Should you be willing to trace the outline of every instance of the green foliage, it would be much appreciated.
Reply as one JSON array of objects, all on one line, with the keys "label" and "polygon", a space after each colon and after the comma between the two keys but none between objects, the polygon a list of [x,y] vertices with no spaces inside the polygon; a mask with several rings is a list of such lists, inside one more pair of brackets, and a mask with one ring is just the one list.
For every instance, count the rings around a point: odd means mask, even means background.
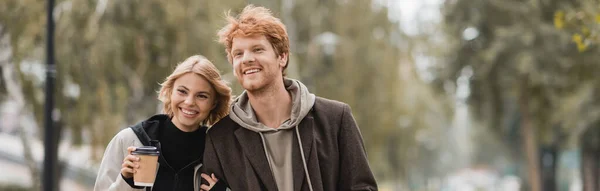
[{"label": "green foliage", "polygon": [[[504,145],[515,164],[522,162],[524,157],[537,156],[521,149],[524,143],[518,140],[532,140],[535,145],[558,145],[566,147],[573,146],[583,129],[590,128],[600,117],[597,113],[600,105],[593,97],[598,95],[600,87],[596,72],[600,69],[598,49],[591,43],[597,34],[597,24],[588,26],[594,18],[592,14],[580,17],[589,21],[576,21],[578,17],[566,9],[570,7],[597,7],[597,3],[578,4],[585,1],[570,2],[557,0],[545,1],[492,0],[486,1],[475,1],[460,0],[445,2],[443,8],[445,28],[450,44],[447,54],[448,64],[437,68],[441,77],[435,81],[440,85],[449,80],[454,82],[460,75],[460,71],[466,67],[472,67],[474,75],[470,81],[471,91],[469,102],[474,114],[483,127],[488,128],[498,140],[505,140]],[[523,130],[529,123],[534,129],[532,136],[525,135]],[[469,30],[478,31],[474,38],[468,38]],[[480,148],[478,152],[487,152],[485,148]],[[530,159],[536,162],[540,159]]]},{"label": "green foliage", "polygon": [[[461,69],[466,66],[473,67],[475,76],[472,80],[473,93],[470,102],[476,111],[484,120],[493,121],[488,125],[500,131],[505,125],[494,119],[501,119],[512,113],[509,107],[517,102],[520,90],[519,85],[524,79],[530,83],[525,89],[531,94],[532,107],[528,111],[536,115],[535,124],[543,131],[561,124],[566,118],[554,114],[562,104],[562,100],[566,99],[582,85],[588,82],[596,82],[594,71],[600,67],[597,63],[598,55],[595,49],[583,54],[572,48],[571,40],[580,41],[579,37],[573,38],[566,32],[555,29],[557,17],[563,17],[550,10],[559,10],[562,6],[559,1],[542,4],[519,3],[515,1],[487,1],[475,3],[458,1],[444,5],[446,27],[448,31],[448,35],[454,47],[450,49],[449,54],[452,59],[449,65],[444,67],[450,70],[440,70],[440,83],[445,79],[456,79]],[[465,29],[473,27],[479,31],[479,36],[472,40],[466,40],[462,38]],[[506,8],[518,5],[523,10]],[[496,14],[511,15],[507,17],[498,18]],[[477,10],[468,12],[460,10]]]},{"label": "green foliage", "polygon": [[[102,148],[118,130],[157,112],[158,104],[156,97],[157,86],[170,72],[176,64],[191,55],[200,54],[207,56],[221,69],[228,69],[221,47],[215,41],[215,32],[222,23],[221,12],[232,5],[242,5],[237,1],[220,2],[183,0],[175,2],[153,1],[97,1],[72,0],[58,1],[55,8],[56,30],[56,60],[58,71],[56,92],[56,106],[61,112],[61,123],[64,129],[72,132],[74,143],[93,143]],[[32,0],[24,1],[10,0],[1,2],[0,24],[5,31],[1,33],[9,36],[12,50],[11,61],[19,66],[24,95],[39,124],[43,116],[43,78],[27,71],[32,66],[43,67],[45,40],[45,2],[40,0]],[[85,134],[94,136],[81,137]],[[100,154],[103,148],[97,150]]]},{"label": "green foliage", "polygon": [[578,51],[584,52],[597,45],[600,41],[600,6],[598,6],[599,1],[595,0],[579,0],[575,3],[566,5],[555,11],[554,26],[558,29],[566,31],[572,34],[572,42],[576,44]]}]

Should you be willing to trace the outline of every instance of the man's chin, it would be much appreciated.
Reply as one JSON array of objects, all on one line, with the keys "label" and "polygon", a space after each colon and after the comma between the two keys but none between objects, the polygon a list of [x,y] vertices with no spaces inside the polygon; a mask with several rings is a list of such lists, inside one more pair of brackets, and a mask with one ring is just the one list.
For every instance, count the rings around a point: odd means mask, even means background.
[{"label": "man's chin", "polygon": [[254,87],[254,86],[247,87],[249,86],[244,86],[246,87],[242,87],[248,92],[255,92],[259,89]]},{"label": "man's chin", "polygon": [[255,91],[259,89],[260,89],[260,84],[257,82],[244,82],[242,85],[243,88],[247,91]]}]

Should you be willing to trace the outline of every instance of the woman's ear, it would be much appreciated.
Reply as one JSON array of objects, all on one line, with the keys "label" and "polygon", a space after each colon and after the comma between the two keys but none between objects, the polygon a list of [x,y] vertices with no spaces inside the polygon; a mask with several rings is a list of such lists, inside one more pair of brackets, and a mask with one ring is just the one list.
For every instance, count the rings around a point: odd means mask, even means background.
[{"label": "woman's ear", "polygon": [[215,109],[218,104],[218,101],[214,101],[212,106],[210,110],[211,110],[211,111]]}]

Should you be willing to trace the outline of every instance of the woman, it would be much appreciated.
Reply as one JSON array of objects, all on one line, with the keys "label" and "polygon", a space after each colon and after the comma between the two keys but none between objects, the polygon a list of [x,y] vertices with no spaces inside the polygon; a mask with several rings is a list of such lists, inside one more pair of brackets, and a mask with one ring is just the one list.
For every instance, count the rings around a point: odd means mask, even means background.
[{"label": "woman", "polygon": [[215,66],[204,57],[197,55],[188,58],[177,66],[173,73],[162,83],[158,98],[163,104],[163,114],[156,115],[132,127],[124,129],[117,134],[109,143],[104,154],[97,177],[94,190],[139,190],[145,187],[134,186],[133,174],[138,166],[139,158],[130,153],[140,146],[156,146],[160,151],[158,172],[152,190],[209,190],[217,180],[214,176],[200,175],[211,185],[200,185],[199,169],[202,164],[206,131],[209,126],[228,114],[228,109],[231,99],[231,89],[221,77]]}]

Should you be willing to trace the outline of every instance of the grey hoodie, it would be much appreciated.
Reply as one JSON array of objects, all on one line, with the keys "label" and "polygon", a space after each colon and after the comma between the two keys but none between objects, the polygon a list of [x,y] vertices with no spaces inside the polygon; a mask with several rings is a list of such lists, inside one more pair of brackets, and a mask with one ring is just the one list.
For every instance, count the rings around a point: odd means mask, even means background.
[{"label": "grey hoodie", "polygon": [[[292,109],[290,119],[286,120],[276,129],[268,127],[258,121],[256,116],[250,104],[247,93],[244,91],[234,102],[231,106],[230,117],[234,121],[246,129],[259,133],[263,142],[263,147],[265,151],[268,162],[279,190],[293,190],[292,157],[292,146],[293,134],[294,128],[297,132],[298,125],[302,120],[306,116],[313,106],[315,101],[315,95],[310,93],[306,87],[300,81],[288,78],[284,78],[284,85],[287,91],[291,94],[292,102]],[[306,173],[306,162],[302,156],[304,167]],[[310,181],[309,175],[306,174],[308,180]],[[302,145],[300,142],[298,145]]]}]

